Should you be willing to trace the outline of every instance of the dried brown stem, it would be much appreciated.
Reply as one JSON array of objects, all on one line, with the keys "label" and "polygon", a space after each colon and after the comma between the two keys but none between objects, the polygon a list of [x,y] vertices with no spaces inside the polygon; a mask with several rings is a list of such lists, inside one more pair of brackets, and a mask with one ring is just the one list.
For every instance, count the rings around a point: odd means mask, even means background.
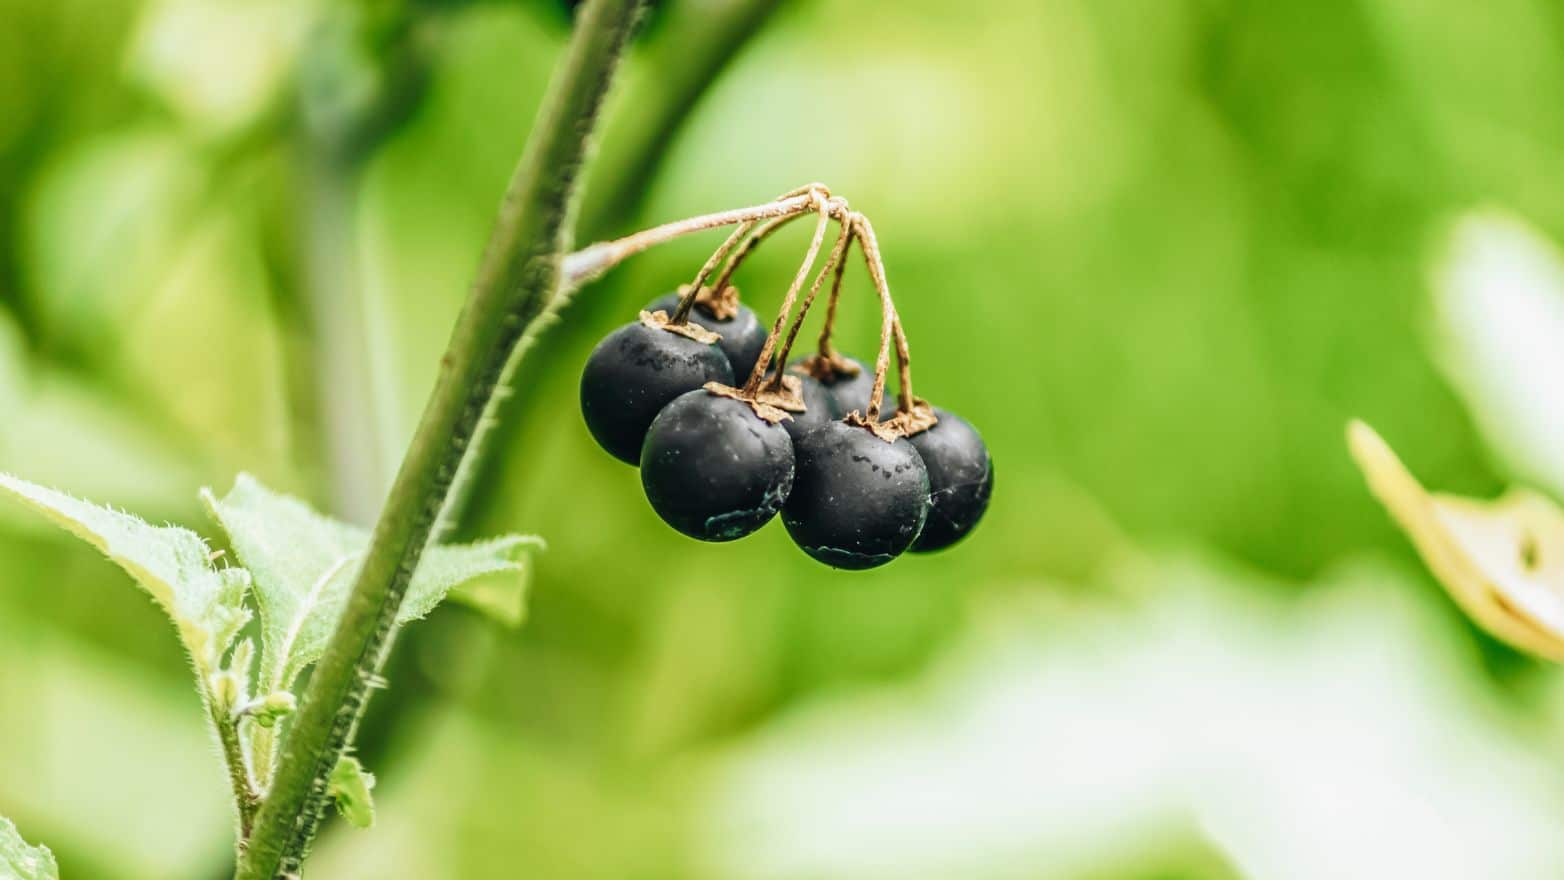
[{"label": "dried brown stem", "polygon": [[815,263],[832,213],[833,200],[827,199],[817,191],[811,191],[818,213],[818,219],[810,244],[803,261],[785,295],[783,303],[768,335],[759,357],[743,389],[744,395],[752,398],[758,390],[768,367],[781,332],[786,323],[798,294]]},{"label": "dried brown stem", "polygon": [[773,389],[781,389],[785,369],[794,343],[807,314],[826,278],[834,270],[839,282],[841,275],[841,268],[845,263],[845,256],[853,237],[853,223],[842,221],[838,238],[826,262],[817,275],[799,308],[799,312],[792,322],[787,336],[777,356],[777,366],[770,384]]},{"label": "dried brown stem", "polygon": [[[719,296],[729,284],[732,276],[747,255],[758,247],[761,242],[778,229],[805,213],[800,211],[767,220],[759,229],[755,229],[758,220],[744,221],[723,243],[700,269],[669,323],[684,324],[692,307],[701,294],[702,287],[719,262],[729,259],[712,288],[713,292]],[[782,201],[802,195],[830,199],[829,187],[816,181],[777,196],[776,201]],[[739,239],[745,239],[742,248],[728,259]],[[845,210],[845,201],[841,207]]]},{"label": "dried brown stem", "polygon": [[[755,221],[744,221],[738,226],[706,261],[698,272],[670,319],[670,323],[678,325],[686,323],[690,312],[707,278],[735,246],[755,225]],[[719,283],[718,290],[723,286]]]},{"label": "dried brown stem", "polygon": [[912,390],[909,347],[890,293],[883,262],[872,225],[863,214],[854,211],[851,216],[871,276],[882,304],[882,325],[881,340],[875,368],[876,374],[868,409],[864,416],[870,424],[876,423],[879,418],[889,364],[891,344],[894,337],[900,370],[900,408],[902,412],[912,412],[916,400]]},{"label": "dried brown stem", "polygon": [[562,269],[564,286],[575,287],[595,279],[624,260],[654,246],[690,234],[737,224],[805,213],[814,208],[815,201],[808,193],[754,206],[692,217],[656,226],[615,240],[594,244],[566,256]]},{"label": "dried brown stem", "polygon": [[[837,262],[831,290],[827,303],[825,319],[818,342],[817,351],[821,359],[828,362],[835,361],[835,354],[831,344],[847,261],[845,257]],[[847,221],[844,225],[849,248],[856,233],[856,225]]]},{"label": "dried brown stem", "polygon": [[719,291],[730,284],[733,276],[742,263],[764,240],[784,226],[801,216],[801,213],[772,219],[759,225],[733,254],[712,286]]}]

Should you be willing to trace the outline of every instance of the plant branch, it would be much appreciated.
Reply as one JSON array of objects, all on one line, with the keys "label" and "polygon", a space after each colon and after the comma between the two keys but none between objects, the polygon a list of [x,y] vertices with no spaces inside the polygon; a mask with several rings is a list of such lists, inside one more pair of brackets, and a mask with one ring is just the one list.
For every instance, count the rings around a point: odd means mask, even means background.
[{"label": "plant branch", "polygon": [[[594,166],[578,224],[584,240],[598,240],[632,227],[647,193],[691,115],[726,68],[782,4],[782,0],[713,0],[709,2],[665,4],[648,60],[641,80],[608,125],[604,140],[611,146]],[[473,465],[475,477],[464,484],[476,497],[459,497],[451,508],[451,519],[479,523],[493,514],[502,498],[510,456],[492,456],[481,450]],[[624,305],[622,293],[609,291],[573,305],[567,322],[539,344],[539,360],[580,347],[600,316]],[[502,412],[486,446],[512,451],[530,411],[543,395],[524,392]],[[555,309],[567,305],[569,286],[563,287]]]},{"label": "plant branch", "polygon": [[872,225],[862,213],[853,212],[852,221],[870,274],[882,304],[882,330],[880,347],[876,361],[876,376],[865,418],[872,424],[879,420],[891,345],[894,339],[899,368],[900,411],[911,413],[916,402],[912,388],[910,350],[889,290],[883,261]]},{"label": "plant branch", "polygon": [[606,125],[607,140],[614,146],[593,169],[582,211],[581,229],[586,236],[603,237],[623,231],[638,214],[648,191],[648,183],[655,178],[690,115],[724,69],[781,4],[783,0],[718,0],[694,4],[664,4],[646,63],[645,88],[635,90],[635,98]]},{"label": "plant branch", "polygon": [[239,833],[237,839],[240,844],[250,835],[260,800],[246,764],[238,730],[238,722],[231,712],[225,711],[208,696],[207,701],[211,721],[218,737],[223,759],[232,787],[238,818]]},{"label": "plant branch", "polygon": [[832,214],[829,204],[817,194],[818,219],[809,245],[802,262],[784,296],[782,304],[743,389],[746,397],[753,398],[760,388],[773,355],[780,335],[787,323],[798,294],[814,267]]},{"label": "plant branch", "polygon": [[776,218],[755,229],[744,241],[742,245],[733,253],[712,285],[713,289],[719,292],[728,286],[737,270],[751,253],[772,234],[800,215],[796,214],[785,217]]},{"label": "plant branch", "polygon": [[812,208],[812,196],[805,194],[781,199],[759,205],[708,214],[670,222],[611,241],[596,243],[564,257],[561,289],[566,291],[596,279],[626,259],[650,248],[686,235],[726,226],[806,213]]},{"label": "plant branch", "polygon": [[310,313],[311,370],[316,380],[315,400],[326,475],[330,483],[330,508],[339,516],[361,525],[373,517],[387,467],[383,446],[379,443],[368,337],[368,310],[357,253],[357,189],[361,183],[357,166],[344,166],[305,142],[299,161],[304,193],[297,227],[301,237],[302,297]]},{"label": "plant branch", "polygon": [[554,298],[581,170],[601,107],[642,0],[592,0],[582,10],[569,46],[559,64],[525,152],[509,186],[471,294],[457,322],[434,389],[376,527],[371,546],[337,628],[313,674],[283,746],[277,771],[236,875],[243,880],[271,880],[280,873],[297,871],[323,810],[329,774],[349,744],[389,646],[395,618],[408,585],[445,506],[449,492],[518,345]]},{"label": "plant branch", "polygon": [[[843,259],[836,263],[831,292],[828,299],[826,314],[817,345],[817,352],[819,357],[829,360],[835,360],[835,352],[831,344],[847,261],[844,251]],[[849,222],[847,231],[849,248],[856,231],[853,226]]]},{"label": "plant branch", "polygon": [[680,300],[671,318],[673,324],[682,324],[687,321],[689,313],[707,278],[716,268],[740,239],[744,237],[754,225],[754,221],[747,221],[739,225],[700,268],[686,293]]},{"label": "plant branch", "polygon": [[[339,516],[359,524],[373,519],[397,452],[379,442],[384,394],[376,387],[370,328],[372,309],[358,254],[359,192],[365,167],[377,148],[413,116],[429,86],[438,27],[435,16],[408,3],[393,4],[377,17],[360,6],[344,4],[331,8],[311,35],[297,81],[298,163],[303,195],[298,223],[302,264],[301,296],[310,314],[311,361],[307,371],[316,377],[317,422],[322,426],[320,454],[331,483],[331,506]],[[363,42],[375,42],[374,88],[364,95],[340,87],[342,58]]]},{"label": "plant branch", "polygon": [[[777,368],[773,371],[770,386],[774,389],[782,389],[783,378],[794,343],[807,315],[828,275],[834,274],[838,282],[841,277],[841,266],[846,260],[846,255],[855,234],[854,226],[849,220],[840,223],[840,232],[826,263],[820,270],[801,304],[797,315],[789,327],[789,331],[778,352],[776,360]],[[834,298],[831,304],[834,307]]]}]

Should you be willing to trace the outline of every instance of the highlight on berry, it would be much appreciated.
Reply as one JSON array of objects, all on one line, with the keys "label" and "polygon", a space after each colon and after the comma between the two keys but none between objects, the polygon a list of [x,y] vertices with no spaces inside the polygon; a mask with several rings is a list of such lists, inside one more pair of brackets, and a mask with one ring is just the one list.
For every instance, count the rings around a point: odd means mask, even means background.
[{"label": "highlight on berry", "polygon": [[[581,411],[590,434],[608,454],[640,468],[643,490],[654,511],[674,529],[693,539],[718,542],[742,539],[780,514],[789,536],[811,558],[840,569],[874,569],[907,552],[932,552],[953,546],[973,531],[987,509],[995,480],[992,459],[977,429],[947,409],[936,409],[913,393],[910,346],[890,291],[879,243],[870,220],[820,184],[810,184],[763,204],[670,223],[588,249],[618,258],[677,236],[731,226],[731,233],[694,274],[692,282],[650,300],[636,318],[608,334],[592,351],[581,374]],[[777,230],[806,216],[815,219],[810,243],[769,327],[743,302],[732,278],[741,264]],[[849,253],[856,247],[865,260],[880,310],[880,341],[872,365],[837,352],[832,341]],[[806,317],[829,281],[823,319],[813,355],[791,358]],[[893,357],[897,383],[894,408],[884,411]],[[829,249],[824,244],[834,222],[837,233]]]}]

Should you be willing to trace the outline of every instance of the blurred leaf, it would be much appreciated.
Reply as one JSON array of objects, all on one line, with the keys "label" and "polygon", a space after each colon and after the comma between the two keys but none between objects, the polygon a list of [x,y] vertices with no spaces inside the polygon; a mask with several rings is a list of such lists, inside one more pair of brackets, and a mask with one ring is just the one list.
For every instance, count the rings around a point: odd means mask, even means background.
[{"label": "blurred leaf", "polygon": [[171,615],[193,660],[202,674],[215,668],[220,657],[251,615],[242,602],[249,583],[248,573],[236,568],[215,569],[205,542],[190,530],[172,526],[155,527],[131,515],[95,505],[5,474],[0,474],[0,488],[46,515],[58,525],[94,545],[129,574]]},{"label": "blurred leaf", "polygon": [[[513,535],[469,544],[438,547],[427,554],[398,618],[403,622],[426,616],[445,595],[511,628],[519,626],[525,618],[525,602],[533,571],[532,555],[547,548],[541,537]],[[509,564],[497,564],[502,556]]]},{"label": "blurred leaf", "polygon": [[1458,221],[1434,270],[1434,295],[1441,362],[1465,400],[1488,443],[1516,473],[1555,492],[1564,492],[1564,449],[1557,441],[1564,433],[1564,387],[1554,380],[1564,369],[1564,260],[1551,242],[1537,230],[1506,212],[1486,211],[1467,214]]},{"label": "blurred leaf", "polygon": [[663,880],[718,877],[685,863],[683,854],[687,817],[677,793],[663,774],[609,773],[571,748],[540,740],[512,727],[488,725],[454,706],[418,728],[418,745],[401,756],[395,774],[377,791],[376,833],[325,834],[311,857],[314,875],[341,880],[451,877],[466,880],[498,880],[518,877],[517,853],[525,853],[525,876],[555,880]]},{"label": "blurred leaf", "polygon": [[100,360],[116,351],[123,323],[173,263],[205,174],[205,163],[170,129],[139,127],[77,142],[57,153],[33,185],[26,226],[32,281],[28,288],[31,304],[51,342]]},{"label": "blurred leaf", "polygon": [[371,792],[375,784],[375,776],[365,771],[357,757],[343,756],[334,767],[328,783],[328,791],[341,815],[354,826],[362,829],[372,827],[374,820],[374,807]]},{"label": "blurred leaf", "polygon": [[[207,489],[202,497],[230,538],[240,560],[253,572],[262,625],[261,692],[287,689],[301,671],[320,657],[341,615],[371,538],[366,530],[326,517],[296,498],[272,492],[248,474],[240,474],[230,492],[220,500]],[[525,556],[542,544],[536,537],[508,536],[468,545],[435,547],[428,550],[412,580],[397,619],[399,625],[426,615],[456,586],[487,575],[510,574],[517,594],[525,587]],[[497,608],[505,604],[488,592],[489,604]]]},{"label": "blurred leaf", "polygon": [[243,466],[285,471],[291,426],[286,403],[282,328],[272,305],[275,293],[255,227],[263,195],[280,187],[277,169],[261,160],[218,162],[183,133],[165,125],[141,125],[84,140],[54,158],[31,189],[26,222],[27,309],[37,316],[41,346],[97,373],[90,378],[118,392],[119,403],[152,411],[166,432],[180,432],[198,442],[225,475]]},{"label": "blurred leaf", "polygon": [[1372,489],[1410,536],[1426,563],[1460,606],[1491,634],[1522,650],[1554,660],[1564,660],[1564,528],[1564,512],[1549,498],[1518,488],[1492,502],[1426,492],[1380,437],[1364,423],[1354,422],[1349,429],[1349,444]]},{"label": "blurred leaf", "polygon": [[[225,843],[233,827],[231,797],[211,732],[191,707],[187,665],[175,654],[155,657],[161,674],[153,674],[141,660],[45,622],[12,606],[0,608],[0,707],[0,808],[14,814],[25,832],[47,842],[71,877],[152,880],[217,876],[230,853]],[[84,581],[57,569],[61,587]],[[110,614],[116,606],[99,603]]]},{"label": "blurred leaf", "polygon": [[[1062,601],[1050,584],[1034,583],[1035,592],[988,596],[963,640],[913,680],[882,689],[828,694],[708,753],[689,826],[705,876],[734,880],[1018,880],[1022,878],[1265,878],[1271,880],[1554,876],[1564,851],[1556,831],[1564,810],[1557,788],[1558,744],[1525,730],[1509,706],[1484,689],[1467,634],[1406,576],[1382,565],[1359,563],[1330,572],[1307,597],[1286,597],[1273,579],[1208,554],[1155,554],[1126,558],[1085,602]],[[1220,863],[1186,867],[1191,845]],[[1171,862],[1157,855],[1172,842]]]},{"label": "blurred leaf", "polygon": [[51,851],[44,845],[31,846],[23,840],[13,823],[4,817],[0,817],[0,880],[58,880],[58,867]]},{"label": "blurred leaf", "polygon": [[133,77],[168,104],[192,127],[220,134],[239,129],[270,109],[279,99],[311,23],[311,4],[300,0],[159,0],[148,5],[138,33],[130,48],[128,65]]}]

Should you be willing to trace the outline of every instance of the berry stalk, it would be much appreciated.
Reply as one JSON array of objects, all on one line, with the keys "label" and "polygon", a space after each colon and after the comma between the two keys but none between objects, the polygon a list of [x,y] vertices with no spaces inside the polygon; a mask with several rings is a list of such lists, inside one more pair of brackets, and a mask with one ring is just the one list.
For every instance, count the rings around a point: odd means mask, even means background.
[{"label": "berry stalk", "polygon": [[878,422],[889,363],[890,346],[894,338],[899,365],[900,407],[902,412],[912,413],[916,399],[912,390],[910,350],[889,290],[883,261],[872,225],[863,214],[854,211],[852,218],[869,271],[882,303],[882,325],[881,342],[876,361],[876,374],[866,419],[871,425]]},{"label": "berry stalk", "polygon": [[[719,294],[728,286],[734,273],[748,255],[756,249],[770,235],[808,211],[800,211],[767,220],[756,228],[758,221],[744,221],[719,247],[701,268],[670,319],[671,324],[681,324],[686,322],[690,310],[699,296],[704,283],[719,262],[726,261],[721,273],[711,287],[713,292]],[[829,197],[829,189],[820,183],[812,183],[783,194],[776,199],[780,201],[801,195]],[[743,243],[736,252],[732,249],[741,238]]]},{"label": "berry stalk", "polygon": [[796,338],[813,303],[827,276],[834,271],[837,285],[839,285],[847,251],[854,236],[851,222],[843,222],[836,242],[826,261],[817,275],[799,308],[798,314],[791,324],[788,334],[777,356],[777,366],[770,385],[774,389],[782,389],[782,378]]},{"label": "berry stalk", "polygon": [[596,279],[623,261],[652,247],[691,234],[741,223],[809,212],[813,205],[811,197],[803,195],[757,205],[678,220],[637,232],[619,239],[596,243],[566,256],[561,265],[561,283],[564,288],[576,287]]},{"label": "berry stalk", "polygon": [[560,62],[526,150],[505,195],[497,223],[466,306],[458,320],[435,387],[375,529],[371,545],[337,629],[313,673],[283,747],[277,771],[235,874],[241,880],[271,880],[280,874],[297,873],[323,811],[329,774],[349,745],[388,649],[397,611],[501,379],[524,335],[545,312],[560,282],[573,205],[590,138],[642,0],[592,0],[582,10],[568,49]]},{"label": "berry stalk", "polygon": [[[756,221],[747,221],[740,224],[708,259],[697,273],[687,292],[680,300],[679,305],[670,319],[671,324],[683,324],[687,322],[688,316],[707,278],[726,257],[736,244],[752,229]],[[721,290],[720,283],[716,289]]]},{"label": "berry stalk", "polygon": [[764,240],[787,224],[796,219],[803,214],[796,214],[791,216],[776,218],[766,222],[754,230],[729,260],[712,286],[719,291],[728,285],[741,264]]},{"label": "berry stalk", "polygon": [[[829,361],[833,359],[835,353],[831,343],[847,261],[845,257],[836,263],[832,287],[827,303],[826,314],[817,347],[817,352],[822,359]],[[856,233],[856,226],[849,221],[845,225],[849,248]]]},{"label": "berry stalk", "polygon": [[826,229],[831,218],[831,202],[816,192],[812,196],[816,199],[818,214],[817,223],[804,259],[786,293],[781,307],[769,333],[760,355],[743,388],[744,397],[753,399],[764,377],[780,334],[786,323],[798,294],[813,267],[823,243]]}]

